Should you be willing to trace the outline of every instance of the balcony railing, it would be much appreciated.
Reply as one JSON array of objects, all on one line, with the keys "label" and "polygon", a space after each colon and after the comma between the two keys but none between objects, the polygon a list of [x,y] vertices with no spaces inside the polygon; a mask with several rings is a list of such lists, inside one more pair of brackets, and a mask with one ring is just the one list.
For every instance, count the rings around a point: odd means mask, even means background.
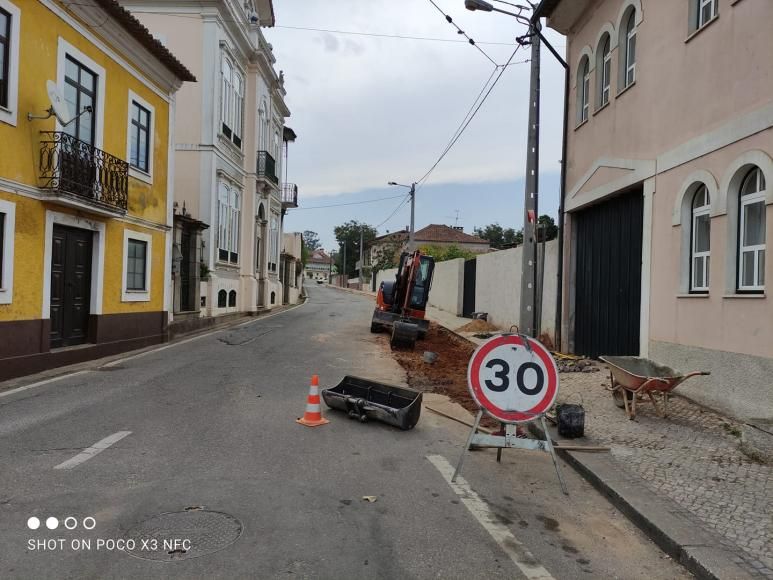
[{"label": "balcony railing", "polygon": [[129,163],[62,132],[42,132],[39,167],[40,175],[44,188],[60,193],[67,193],[97,204],[102,204],[124,212],[127,211]]},{"label": "balcony railing", "polygon": [[284,183],[282,186],[282,204],[283,208],[298,208],[298,185],[291,183]]},{"label": "balcony railing", "polygon": [[257,160],[257,174],[258,176],[269,180],[278,186],[279,180],[276,174],[276,163],[273,157],[266,151],[258,151]]}]

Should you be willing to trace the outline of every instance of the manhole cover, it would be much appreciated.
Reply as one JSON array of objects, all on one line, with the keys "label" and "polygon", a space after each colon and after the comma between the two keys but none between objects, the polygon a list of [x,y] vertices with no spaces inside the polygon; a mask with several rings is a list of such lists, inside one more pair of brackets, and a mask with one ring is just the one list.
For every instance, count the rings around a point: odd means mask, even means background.
[{"label": "manhole cover", "polygon": [[243,529],[241,522],[232,516],[221,512],[197,509],[188,511],[164,513],[141,522],[127,533],[126,539],[134,541],[133,549],[126,551],[131,555],[145,560],[172,561],[194,558],[219,551],[239,539]]}]

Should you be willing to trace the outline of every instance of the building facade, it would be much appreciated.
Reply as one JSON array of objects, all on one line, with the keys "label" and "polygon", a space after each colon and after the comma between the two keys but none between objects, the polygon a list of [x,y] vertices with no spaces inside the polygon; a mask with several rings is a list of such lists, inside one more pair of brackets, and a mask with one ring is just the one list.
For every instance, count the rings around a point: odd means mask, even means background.
[{"label": "building facade", "polygon": [[285,305],[298,303],[303,289],[303,265],[302,261],[303,241],[302,234],[298,232],[283,233],[283,244],[281,254],[281,266],[280,271],[283,290],[283,294],[282,303]]},{"label": "building facade", "polygon": [[178,96],[176,144],[176,199],[194,219],[209,225],[202,233],[200,296],[195,311],[177,313],[177,320],[256,312],[282,303],[283,289],[280,273],[283,209],[297,206],[297,186],[284,187],[282,181],[282,152],[285,139],[284,120],[290,114],[286,105],[283,76],[274,70],[275,57],[260,28],[274,26],[274,12],[271,0],[207,0],[193,3],[184,1],[122,0],[122,4],[130,10],[170,49],[185,56],[185,62],[201,81],[196,86],[184,87]]},{"label": "building facade", "polygon": [[307,277],[317,280],[328,280],[331,274],[337,273],[337,269],[333,263],[333,259],[322,249],[318,249],[313,251],[309,257],[305,266],[305,272]]},{"label": "building facade", "polygon": [[91,5],[54,1],[0,0],[0,144],[0,379],[136,348],[166,340],[170,295],[173,159],[175,93],[184,81],[195,81],[193,75],[114,0],[97,0]]},{"label": "building facade", "polygon": [[538,9],[550,27],[567,36],[567,61],[571,68],[564,241],[563,336],[565,349],[585,354],[640,354],[682,370],[708,370],[712,375],[689,381],[679,389],[701,402],[741,417],[773,417],[773,398],[769,378],[773,372],[773,303],[768,295],[766,276],[773,268],[773,257],[765,250],[773,228],[773,69],[770,64],[773,42],[768,30],[773,19],[773,3],[766,0],[685,0],[666,2],[651,0],[544,0]]}]

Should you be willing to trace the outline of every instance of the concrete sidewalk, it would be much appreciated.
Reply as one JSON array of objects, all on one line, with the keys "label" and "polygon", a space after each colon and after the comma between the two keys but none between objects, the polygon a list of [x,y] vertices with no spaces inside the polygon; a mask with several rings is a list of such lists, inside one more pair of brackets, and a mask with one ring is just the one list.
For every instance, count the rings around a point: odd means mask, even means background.
[{"label": "concrete sidewalk", "polygon": [[[668,418],[660,418],[649,405],[638,406],[636,421],[629,421],[624,411],[616,407],[608,390],[609,374],[604,369],[597,373],[562,373],[559,401],[582,403],[585,409],[585,435],[581,444],[609,446],[611,453],[562,452],[566,461],[606,496],[662,548],[700,578],[726,578],[773,577],[773,469],[748,458],[740,450],[740,424],[681,397],[671,397]],[[430,307],[427,317],[454,332],[470,321]],[[484,341],[465,333],[457,333],[477,344]],[[552,437],[560,445],[562,440],[554,430]]]}]

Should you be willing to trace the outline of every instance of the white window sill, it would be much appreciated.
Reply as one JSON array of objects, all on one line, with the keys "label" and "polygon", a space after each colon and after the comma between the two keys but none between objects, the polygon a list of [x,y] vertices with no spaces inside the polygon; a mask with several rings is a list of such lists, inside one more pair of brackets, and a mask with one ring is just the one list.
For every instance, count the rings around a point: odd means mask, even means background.
[{"label": "white window sill", "polygon": [[593,114],[594,116],[599,113],[605,109],[609,107],[610,103],[609,99],[608,101],[596,109],[594,110]]},{"label": "white window sill", "polygon": [[616,98],[618,98],[625,93],[630,89],[636,84],[636,79],[626,86],[617,93]]},{"label": "white window sill", "polygon": [[765,299],[767,295],[763,292],[761,293],[745,293],[731,294],[727,294],[722,297],[725,299]]},{"label": "white window sill", "polygon": [[679,299],[689,299],[693,298],[706,299],[710,297],[709,292],[697,292],[693,293],[685,293],[675,295]]},{"label": "white window sill", "polygon": [[711,19],[695,30],[688,35],[684,42],[687,43],[713,23],[718,20],[720,14],[715,14]]},{"label": "white window sill", "polygon": [[123,290],[122,295],[122,302],[150,302],[150,291]]},{"label": "white window sill", "polygon": [[585,119],[575,126],[574,130],[576,131],[586,124],[588,123],[588,119]]},{"label": "white window sill", "polygon": [[0,288],[0,304],[12,304],[12,293],[10,289]]},{"label": "white window sill", "polygon": [[130,165],[129,170],[129,175],[139,180],[151,185],[153,184],[153,175],[142,170]]},{"label": "white window sill", "polygon": [[[243,159],[244,155],[243,150],[234,143],[233,144],[232,138],[228,138],[226,135],[219,131],[218,136],[219,140],[236,153],[238,153]],[[243,139],[242,140],[242,144],[244,144]]]},{"label": "white window sill", "polygon": [[17,126],[17,117],[16,112],[0,105],[0,122],[2,122],[12,126]]}]

